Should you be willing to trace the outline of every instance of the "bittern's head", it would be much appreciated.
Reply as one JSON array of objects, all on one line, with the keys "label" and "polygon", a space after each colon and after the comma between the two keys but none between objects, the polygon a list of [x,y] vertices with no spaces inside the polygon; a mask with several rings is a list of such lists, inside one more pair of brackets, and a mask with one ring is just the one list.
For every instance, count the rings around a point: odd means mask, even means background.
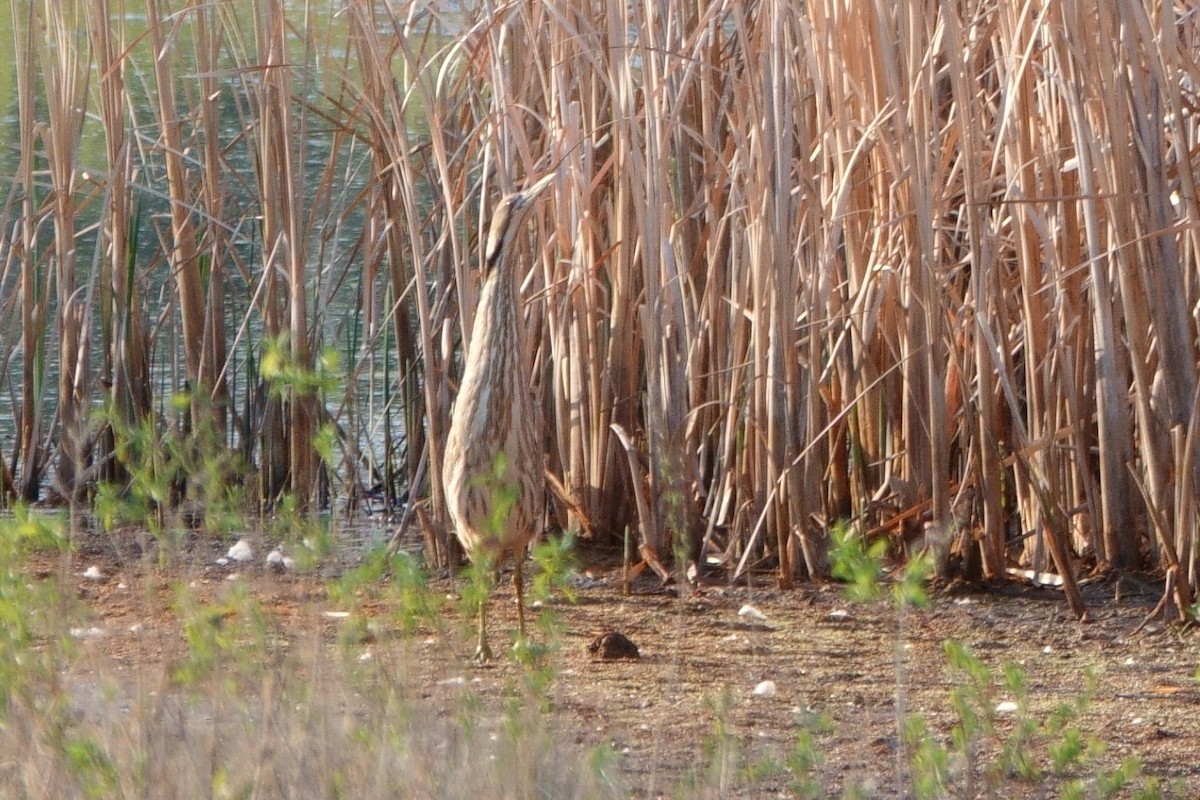
[{"label": "bittern's head", "polygon": [[485,273],[490,274],[505,256],[508,249],[522,227],[528,213],[537,197],[553,180],[555,173],[550,173],[525,189],[505,196],[499,202],[493,214],[484,257]]}]

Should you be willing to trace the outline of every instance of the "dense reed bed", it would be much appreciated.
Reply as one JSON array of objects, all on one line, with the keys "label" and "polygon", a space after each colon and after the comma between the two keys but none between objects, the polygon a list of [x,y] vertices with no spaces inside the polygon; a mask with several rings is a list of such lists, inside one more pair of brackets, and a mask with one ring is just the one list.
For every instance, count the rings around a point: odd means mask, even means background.
[{"label": "dense reed bed", "polygon": [[[528,323],[535,332],[533,386],[545,400],[549,470],[562,485],[552,504],[559,522],[608,538],[631,531],[648,558],[720,558],[735,574],[769,563],[783,583],[826,571],[829,526],[843,519],[865,534],[931,546],[942,571],[997,579],[1017,560],[1062,574],[1075,612],[1084,611],[1073,577],[1081,567],[1157,567],[1169,573],[1171,601],[1186,610],[1197,585],[1197,363],[1196,14],[1187,4],[840,0],[625,4],[597,0],[470,4],[346,1],[327,3],[50,0],[13,4],[15,165],[1,210],[3,391],[14,399],[18,435],[5,456],[8,497],[86,497],[100,481],[123,481],[121,437],[147,419],[167,435],[206,436],[240,457],[221,476],[267,505],[285,493],[305,503],[352,499],[369,486],[429,499],[427,524],[444,531],[439,468],[464,337],[470,330],[482,229],[495,196],[551,169],[559,172],[523,252]],[[186,412],[167,400],[188,388]],[[80,147],[98,129],[103,149]]]}]

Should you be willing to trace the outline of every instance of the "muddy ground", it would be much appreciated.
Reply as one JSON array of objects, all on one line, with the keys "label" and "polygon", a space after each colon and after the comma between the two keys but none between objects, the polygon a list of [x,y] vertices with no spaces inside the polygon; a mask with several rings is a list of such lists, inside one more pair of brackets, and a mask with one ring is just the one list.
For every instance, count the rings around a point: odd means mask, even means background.
[{"label": "muddy ground", "polygon": [[[947,768],[958,797],[1060,797],[1062,777],[1048,773],[1048,734],[1023,746],[1044,771],[1042,780],[998,779],[988,769],[1022,718],[1044,723],[1054,708],[1082,697],[1089,672],[1097,679],[1090,704],[1077,722],[1085,735],[1105,744],[1103,755],[1067,774],[1088,781],[1132,756],[1140,760],[1142,774],[1160,779],[1162,796],[1200,797],[1200,695],[1194,634],[1155,620],[1135,632],[1158,599],[1159,586],[1134,580],[1086,587],[1095,620],[1083,625],[1071,620],[1060,592],[1015,583],[985,592],[962,589],[937,593],[931,608],[898,614],[886,604],[851,604],[837,583],[808,584],[787,592],[774,589],[766,575],[754,585],[727,586],[720,575],[682,597],[650,575],[638,579],[629,595],[622,594],[619,562],[592,554],[580,570],[574,604],[560,598],[549,603],[560,621],[547,694],[556,741],[583,752],[610,745],[628,793],[638,797],[685,796],[794,797],[794,775],[779,769],[748,775],[745,768],[786,759],[803,729],[814,731],[817,796],[838,796],[855,788],[861,797],[910,797],[901,768],[905,753],[897,724],[897,705],[926,717],[933,742],[949,747],[956,719],[949,696],[966,678],[948,667],[943,642],[961,641],[998,676],[1005,662],[1020,664],[1027,678],[1028,703],[1014,711],[1001,704],[1019,699],[996,679],[985,700],[995,718],[995,733],[980,740],[971,761],[952,757]],[[85,635],[82,672],[103,661],[133,674],[173,664],[184,647],[172,584],[185,579],[199,598],[219,597],[234,582],[247,588],[286,638],[314,634],[332,648],[339,639],[339,609],[325,590],[330,577],[271,571],[262,564],[268,544],[256,540],[256,559],[246,564],[216,564],[228,544],[200,544],[182,567],[165,567],[123,559],[104,540],[78,548],[66,571],[97,635]],[[485,669],[470,665],[470,623],[448,602],[446,626],[423,625],[409,637],[388,629],[394,616],[385,599],[362,605],[377,620],[361,643],[364,658],[390,648],[407,648],[420,695],[439,714],[450,714],[465,686],[484,702],[502,702],[520,668],[508,654]],[[598,634],[615,628],[627,635],[641,651],[638,660],[597,661],[586,647]],[[515,625],[511,584],[505,579],[492,596],[493,642],[506,641]],[[431,585],[438,596],[454,597],[462,580],[439,576]],[[64,573],[56,557],[48,557],[46,571]],[[712,768],[724,752],[725,773]],[[90,566],[102,577],[84,577]]]}]

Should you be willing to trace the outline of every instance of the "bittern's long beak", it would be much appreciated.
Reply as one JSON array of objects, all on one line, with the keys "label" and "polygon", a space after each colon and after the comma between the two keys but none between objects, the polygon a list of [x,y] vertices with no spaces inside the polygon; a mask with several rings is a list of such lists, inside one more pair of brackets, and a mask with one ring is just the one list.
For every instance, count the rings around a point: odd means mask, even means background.
[{"label": "bittern's long beak", "polygon": [[545,188],[551,184],[557,175],[556,170],[542,177],[523,190],[510,194],[500,200],[494,213],[486,247],[484,265],[486,271],[490,271],[502,258],[505,250],[516,235],[534,201]]},{"label": "bittern's long beak", "polygon": [[557,171],[554,171],[542,177],[525,189],[520,192],[523,205],[531,202],[546,188],[550,185],[557,176]]}]

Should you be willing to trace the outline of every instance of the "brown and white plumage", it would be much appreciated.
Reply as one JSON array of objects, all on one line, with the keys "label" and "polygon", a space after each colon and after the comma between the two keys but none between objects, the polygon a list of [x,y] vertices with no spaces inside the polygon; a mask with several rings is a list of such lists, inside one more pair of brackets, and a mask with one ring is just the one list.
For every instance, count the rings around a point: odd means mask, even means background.
[{"label": "brown and white plumage", "polygon": [[[504,196],[494,212],[484,255],[484,278],[458,394],[452,414],[443,470],[447,507],[459,541],[473,562],[486,557],[495,569],[509,556],[513,557],[519,632],[524,639],[522,562],[526,548],[539,529],[544,508],[544,449],[541,410],[529,387],[530,368],[519,301],[519,271],[508,255],[538,194],[549,184],[553,176],[548,175],[523,191]],[[486,599],[480,603],[477,659],[484,662],[492,657],[486,641]]]}]

